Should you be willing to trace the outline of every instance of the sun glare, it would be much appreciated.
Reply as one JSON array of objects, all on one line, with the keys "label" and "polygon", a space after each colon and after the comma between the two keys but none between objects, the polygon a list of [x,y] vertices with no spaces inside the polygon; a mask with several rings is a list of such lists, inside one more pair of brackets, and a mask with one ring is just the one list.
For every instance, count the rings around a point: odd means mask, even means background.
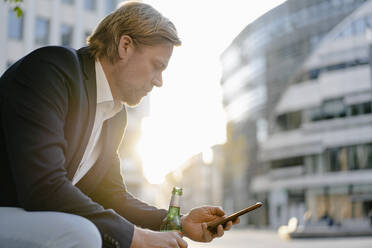
[{"label": "sun glare", "polygon": [[214,156],[213,150],[210,148],[208,149],[202,153],[202,158],[204,163],[207,164],[211,164],[213,162]]},{"label": "sun glare", "polygon": [[163,183],[166,175],[175,170],[192,155],[195,151],[189,148],[193,146],[198,150],[198,146],[195,146],[194,141],[186,138],[179,132],[178,128],[174,128],[174,122],[168,122],[168,124],[151,117],[147,117],[142,120],[142,135],[138,147],[138,151],[142,159],[144,175],[150,184],[159,184]]},{"label": "sun glare", "polygon": [[266,0],[259,3],[242,0],[236,0],[233,4],[229,4],[225,1],[215,1],[209,0],[201,1],[191,0],[185,1],[163,0],[147,0],[151,4],[167,17],[174,22],[183,43],[181,47],[175,48],[169,65],[163,76],[164,86],[160,89],[156,89],[152,92],[150,100],[150,116],[144,119],[142,123],[141,137],[138,146],[138,151],[142,159],[144,175],[151,184],[161,184],[168,173],[175,170],[190,157],[203,151],[207,151],[204,155],[205,162],[213,161],[213,154],[210,149],[213,145],[225,143],[226,137],[226,118],[222,105],[222,92],[219,84],[222,71],[219,59],[220,55],[238,33],[250,22],[284,0]]}]

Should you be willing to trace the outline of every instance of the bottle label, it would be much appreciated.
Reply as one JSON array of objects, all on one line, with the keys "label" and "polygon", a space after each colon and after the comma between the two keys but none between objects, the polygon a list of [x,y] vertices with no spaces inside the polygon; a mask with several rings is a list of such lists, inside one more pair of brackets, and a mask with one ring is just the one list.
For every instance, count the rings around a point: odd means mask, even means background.
[{"label": "bottle label", "polygon": [[177,195],[172,195],[171,201],[170,203],[170,207],[180,207],[180,202],[181,196],[176,194]]}]

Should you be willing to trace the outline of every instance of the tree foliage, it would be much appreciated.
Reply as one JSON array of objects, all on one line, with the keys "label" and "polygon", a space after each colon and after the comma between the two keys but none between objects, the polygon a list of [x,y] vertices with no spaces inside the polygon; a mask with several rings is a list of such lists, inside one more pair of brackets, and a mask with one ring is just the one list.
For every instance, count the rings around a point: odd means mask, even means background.
[{"label": "tree foliage", "polygon": [[13,11],[16,13],[17,17],[21,17],[23,14],[22,7],[21,9],[20,4],[24,1],[22,0],[4,0],[4,2],[8,3],[13,7]]}]

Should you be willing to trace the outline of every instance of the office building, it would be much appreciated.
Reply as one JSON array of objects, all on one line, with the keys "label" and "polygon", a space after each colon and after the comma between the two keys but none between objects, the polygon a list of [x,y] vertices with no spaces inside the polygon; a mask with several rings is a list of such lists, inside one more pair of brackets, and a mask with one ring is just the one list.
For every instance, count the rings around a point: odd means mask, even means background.
[{"label": "office building", "polygon": [[291,84],[284,92],[274,110],[275,116],[274,131],[263,144],[260,155],[261,160],[270,168],[269,172],[255,178],[251,188],[258,194],[267,194],[270,224],[275,227],[286,223],[290,217],[296,217],[302,222],[305,211],[311,223],[316,223],[326,216],[331,217],[334,223],[346,228],[369,228],[372,215],[372,95],[371,64],[372,40],[368,36],[372,29],[372,2],[367,2],[342,21],[325,36],[320,44],[312,52],[301,67],[294,72]]},{"label": "office building", "polygon": [[[268,192],[262,191],[252,191],[252,182],[256,176],[269,174],[271,167],[259,157],[261,147],[275,130],[275,109],[283,93],[290,84],[291,79],[304,62],[329,32],[356,9],[366,2],[366,0],[288,0],[279,6],[273,9],[248,25],[234,40],[221,56],[223,68],[222,84],[224,105],[228,118],[228,140],[225,151],[226,167],[224,182],[224,191],[225,207],[233,201],[233,211],[244,207],[254,199],[266,202],[264,208],[251,219],[249,219],[247,224],[270,225],[270,206],[268,200]],[[241,197],[241,192],[247,193]]]}]

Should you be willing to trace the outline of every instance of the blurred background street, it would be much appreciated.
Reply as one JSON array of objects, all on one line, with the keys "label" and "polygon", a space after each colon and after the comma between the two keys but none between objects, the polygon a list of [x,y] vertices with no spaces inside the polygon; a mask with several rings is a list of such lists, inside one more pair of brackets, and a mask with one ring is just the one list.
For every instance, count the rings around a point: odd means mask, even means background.
[{"label": "blurred background street", "polygon": [[340,238],[310,239],[288,240],[281,240],[278,236],[276,232],[270,231],[259,231],[247,229],[242,230],[235,230],[228,232],[221,238],[207,244],[193,242],[188,240],[189,248],[260,248],[265,248],[269,247],[282,248],[368,248],[372,247],[372,237],[346,238]]}]

